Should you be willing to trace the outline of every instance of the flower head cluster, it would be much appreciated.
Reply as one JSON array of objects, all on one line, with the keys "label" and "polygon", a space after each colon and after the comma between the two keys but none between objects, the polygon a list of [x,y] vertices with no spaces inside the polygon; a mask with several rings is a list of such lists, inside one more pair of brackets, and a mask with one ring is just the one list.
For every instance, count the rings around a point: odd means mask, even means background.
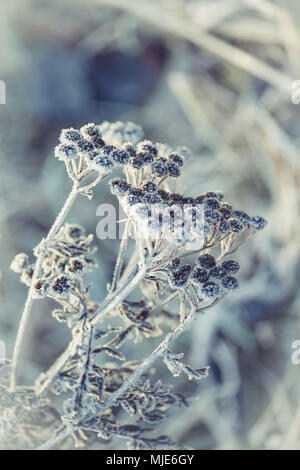
[{"label": "flower head cluster", "polygon": [[63,129],[60,135],[60,143],[55,149],[55,156],[60,160],[67,162],[82,157],[85,164],[88,169],[97,171],[101,174],[109,173],[119,166],[127,165],[129,161],[130,155],[126,150],[121,148],[121,144],[130,137],[134,143],[142,137],[142,132],[141,128],[133,123],[123,123],[119,122],[115,123],[110,123],[106,121],[100,125],[90,123],[83,126],[78,130],[73,128]]},{"label": "flower head cluster", "polygon": [[224,236],[231,234],[236,234],[250,228],[261,230],[267,223],[261,216],[251,217],[244,212],[235,210],[223,201],[223,194],[219,192],[208,192],[194,198],[188,197],[162,189],[159,181],[144,178],[140,186],[136,186],[126,179],[111,179],[111,190],[118,198],[126,214],[134,220],[139,222],[139,227],[143,227],[143,233],[147,232],[150,238],[157,237],[158,233],[161,237],[167,237],[179,241],[186,241],[207,237],[212,233]]},{"label": "flower head cluster", "polygon": [[231,276],[239,270],[239,263],[233,260],[228,260],[218,264],[214,256],[210,254],[205,254],[200,256],[199,256],[197,265],[195,267],[192,273],[192,282],[200,291],[205,298],[215,298],[220,294],[222,289],[233,290],[239,286],[237,279]]},{"label": "flower head cluster", "polygon": [[[54,239],[51,244],[47,253],[44,258],[39,278],[32,287],[34,298],[43,298],[48,295],[60,299],[68,297],[71,294],[77,280],[88,271],[94,265],[94,261],[89,257],[94,251],[91,245],[93,239],[93,235],[86,235],[84,229],[80,226],[76,224],[65,224]],[[34,264],[30,264],[28,255],[21,253],[16,256],[11,264],[11,269],[20,274],[20,281],[31,287],[34,267]],[[41,247],[39,244],[34,250],[35,257],[39,255]]]},{"label": "flower head cluster", "polygon": [[231,275],[235,273],[239,270],[239,264],[233,260],[229,260],[218,263],[213,255],[207,253],[199,256],[195,267],[193,268],[188,264],[181,265],[179,259],[175,258],[167,268],[169,286],[174,289],[179,288],[188,288],[191,284],[196,291],[199,298],[203,300],[211,300],[220,296],[220,294],[225,293],[231,290],[235,290],[239,285],[238,280]]}]

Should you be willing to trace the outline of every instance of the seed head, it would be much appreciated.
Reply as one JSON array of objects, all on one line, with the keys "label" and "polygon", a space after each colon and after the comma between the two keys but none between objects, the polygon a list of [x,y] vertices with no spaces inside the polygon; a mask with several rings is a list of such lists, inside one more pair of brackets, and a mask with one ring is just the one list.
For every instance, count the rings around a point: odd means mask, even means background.
[{"label": "seed head", "polygon": [[48,281],[44,279],[40,279],[34,284],[33,289],[33,298],[44,298],[49,291],[50,285]]},{"label": "seed head", "polygon": [[240,268],[240,266],[238,262],[234,260],[227,260],[222,263],[223,268],[225,269],[227,274],[235,274]]},{"label": "seed head", "polygon": [[73,284],[71,279],[64,275],[63,275],[56,277],[51,286],[51,288],[53,295],[62,298],[67,297],[70,293]]},{"label": "seed head", "polygon": [[172,273],[170,277],[170,283],[172,287],[182,287],[187,283],[191,269],[192,269],[190,265],[184,265],[177,270],[173,272]]},{"label": "seed head", "polygon": [[158,190],[157,194],[158,194],[161,199],[165,202],[168,202],[169,198],[169,193],[167,191],[163,190]]},{"label": "seed head", "polygon": [[223,219],[220,221],[219,228],[220,233],[226,233],[230,232],[231,228],[231,226],[229,222],[227,221],[225,220],[227,219]]},{"label": "seed head", "polygon": [[121,149],[117,149],[111,153],[111,157],[117,164],[122,165],[126,165],[129,161],[129,155],[126,151]]},{"label": "seed head", "polygon": [[101,149],[100,153],[101,153],[102,156],[108,157],[112,157],[113,152],[117,150],[115,146],[111,145],[104,145]]},{"label": "seed head", "polygon": [[74,144],[78,142],[78,141],[82,139],[82,137],[79,131],[79,130],[73,128],[69,128],[67,129],[63,129],[61,132],[59,139],[60,142],[64,144],[68,144],[72,143]]},{"label": "seed head", "polygon": [[221,218],[219,213],[218,212],[214,210],[209,209],[204,211],[204,217],[206,222],[212,224],[218,223],[219,222]]},{"label": "seed head", "polygon": [[137,148],[139,152],[143,152],[148,153],[154,157],[157,157],[158,153],[158,152],[157,148],[155,144],[149,140],[144,140],[137,145]]},{"label": "seed head", "polygon": [[173,178],[178,178],[180,175],[180,169],[178,165],[176,163],[172,162],[167,162],[167,166],[168,176],[169,176]]},{"label": "seed head", "polygon": [[251,217],[249,222],[251,226],[257,230],[261,230],[267,225],[267,221],[262,217],[258,216],[253,216],[255,217]]},{"label": "seed head", "polygon": [[81,127],[80,132],[82,134],[83,138],[92,142],[93,142],[95,138],[100,137],[101,137],[99,130],[93,123],[89,123]]},{"label": "seed head", "polygon": [[229,221],[231,229],[232,232],[236,233],[240,232],[244,229],[244,225],[237,219],[230,218]]},{"label": "seed head", "polygon": [[130,157],[134,157],[136,155],[136,151],[134,146],[133,144],[129,142],[126,142],[122,145],[122,149],[128,153]]},{"label": "seed head", "polygon": [[240,210],[233,212],[233,217],[237,219],[241,222],[245,224],[249,224],[250,220],[250,216],[245,212]]},{"label": "seed head", "polygon": [[135,169],[139,170],[140,169],[144,166],[144,161],[143,157],[139,154],[138,154],[135,156],[130,158],[129,163],[129,165]]},{"label": "seed head", "polygon": [[100,149],[105,146],[105,141],[100,137],[95,137],[93,141],[93,144],[96,149]]},{"label": "seed head", "polygon": [[204,254],[204,255],[199,256],[198,261],[200,265],[201,266],[206,269],[210,269],[216,266],[216,261],[214,257],[212,255],[208,254]]},{"label": "seed head", "polygon": [[104,173],[111,171],[115,166],[115,162],[107,156],[100,156],[93,161],[94,166],[97,170],[101,172],[106,172]]},{"label": "seed head", "polygon": [[205,298],[214,298],[218,296],[220,291],[219,286],[218,284],[212,281],[210,281],[205,283],[204,283],[201,288],[201,291]]},{"label": "seed head", "polygon": [[74,159],[78,157],[78,152],[76,147],[74,144],[70,143],[71,144],[59,144],[59,145],[55,147],[55,157],[59,159],[59,160],[66,161]]},{"label": "seed head", "polygon": [[205,209],[218,210],[220,208],[220,204],[218,200],[214,198],[206,198],[204,202]]},{"label": "seed head", "polygon": [[221,209],[220,207],[219,212],[224,219],[227,220],[231,218],[232,216],[232,212],[231,207],[226,204],[222,204]]},{"label": "seed head", "polygon": [[71,258],[66,267],[66,272],[72,277],[76,277],[80,276],[84,272],[86,265],[86,264],[82,259],[78,258]]},{"label": "seed head", "polygon": [[129,191],[131,187],[129,183],[127,183],[127,181],[123,179],[114,179],[110,181],[111,191],[113,194],[118,195],[125,195],[129,194]]},{"label": "seed head", "polygon": [[77,142],[77,146],[79,150],[80,153],[85,154],[86,154],[94,150],[94,148],[93,143],[85,139],[82,139]]},{"label": "seed head", "polygon": [[197,267],[195,267],[192,274],[192,279],[193,277],[194,282],[199,283],[204,283],[208,281],[210,277],[210,272],[205,269]]},{"label": "seed head", "polygon": [[142,190],[148,193],[155,193],[157,190],[157,185],[154,183],[150,181],[146,181],[143,183]]},{"label": "seed head", "polygon": [[82,238],[85,234],[85,232],[84,228],[79,225],[75,224],[66,224],[65,227],[64,231],[67,239],[68,239],[72,242],[77,241]]},{"label": "seed head", "polygon": [[172,260],[171,264],[169,269],[172,271],[174,271],[178,269],[180,265],[180,259],[178,258],[176,258]]},{"label": "seed head", "polygon": [[175,152],[173,152],[168,155],[168,160],[171,162],[175,163],[177,166],[182,167],[184,163],[182,156]]},{"label": "seed head", "polygon": [[161,157],[161,158],[158,159],[151,163],[150,168],[151,166],[151,170],[154,176],[160,177],[167,176],[168,174],[167,160],[166,159]]},{"label": "seed head", "polygon": [[224,277],[222,280],[222,284],[224,288],[230,290],[234,290],[238,288],[239,284],[238,280],[235,278],[231,276],[227,276],[229,277]]},{"label": "seed head", "polygon": [[218,279],[222,279],[227,273],[225,268],[221,265],[222,266],[217,266],[213,268],[210,270],[210,274],[213,278]]}]

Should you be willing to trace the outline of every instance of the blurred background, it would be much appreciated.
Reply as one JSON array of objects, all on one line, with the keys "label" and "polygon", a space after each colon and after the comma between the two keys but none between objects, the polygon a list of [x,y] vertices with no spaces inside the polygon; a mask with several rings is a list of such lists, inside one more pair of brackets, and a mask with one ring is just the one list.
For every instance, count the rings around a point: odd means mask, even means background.
[{"label": "blurred background", "polygon": [[[208,312],[179,341],[178,348],[185,351],[187,360],[195,367],[211,366],[210,377],[198,383],[186,383],[184,378],[171,379],[177,389],[193,392],[190,408],[174,410],[159,428],[179,442],[198,449],[300,449],[300,366],[292,363],[292,342],[300,339],[299,294],[300,264],[299,225],[300,145],[299,129],[300,119],[296,80],[300,80],[300,3],[296,0],[79,0],[73,1],[13,0],[2,5],[0,19],[1,41],[0,79],[6,83],[6,104],[0,104],[0,273],[0,339],[5,341],[10,356],[27,289],[9,268],[12,259],[17,252],[32,253],[32,249],[47,232],[70,189],[64,166],[52,156],[61,128],[108,120],[131,120],[142,125],[148,139],[191,147],[193,154],[186,169],[184,194],[193,196],[206,190],[223,190],[228,202],[253,214],[258,213],[269,220],[268,227],[241,249],[238,258],[242,266],[239,291]],[[67,328],[51,318],[51,302],[36,302],[27,332],[20,378],[24,383],[31,383],[41,371],[46,369],[64,348],[69,338]],[[95,299],[102,299],[105,294],[105,283],[110,281],[119,241],[99,241],[96,237],[98,268],[93,275]],[[114,202],[104,183],[97,188],[94,200],[78,199],[68,218],[85,226],[88,232],[95,233],[97,223],[96,208],[101,201]],[[160,365],[157,372],[164,378],[168,372]]]}]

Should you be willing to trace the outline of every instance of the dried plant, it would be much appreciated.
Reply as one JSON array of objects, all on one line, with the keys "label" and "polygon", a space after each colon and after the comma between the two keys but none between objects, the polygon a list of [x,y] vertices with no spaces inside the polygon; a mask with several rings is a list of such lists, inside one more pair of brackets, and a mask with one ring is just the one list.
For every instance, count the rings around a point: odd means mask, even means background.
[{"label": "dried plant", "polygon": [[[62,131],[59,144],[55,149],[55,156],[64,163],[74,186],[48,234],[33,250],[35,261],[22,252],[13,259],[11,267],[29,288],[18,331],[12,360],[1,366],[1,422],[0,435],[3,448],[29,448],[40,449],[63,448],[72,444],[71,436],[76,447],[90,445],[97,439],[102,441],[116,437],[125,439],[131,449],[183,448],[166,435],[148,436],[164,417],[169,407],[187,405],[187,397],[174,391],[170,386],[154,380],[152,365],[160,358],[173,375],[185,374],[190,379],[199,380],[208,375],[208,367],[193,368],[184,362],[183,353],[172,352],[172,344],[191,324],[199,316],[239,286],[235,276],[240,264],[230,258],[247,239],[267,224],[260,216],[252,217],[226,203],[222,192],[206,192],[194,198],[178,194],[178,183],[190,154],[186,148],[173,149],[167,145],[144,140],[141,127],[132,123],[105,122],[100,125],[87,124],[79,130],[71,128]],[[110,180],[111,191],[118,199],[127,217],[125,229],[111,283],[107,287],[107,296],[102,302],[92,299],[85,275],[97,266],[94,259],[93,235],[87,235],[81,225],[65,223],[65,219],[77,196],[93,197],[93,188],[118,169],[123,169],[124,179],[116,178]],[[50,368],[39,376],[32,387],[17,385],[16,376],[24,334],[34,299],[53,298],[59,306],[51,313],[60,322],[65,322],[72,332],[72,339],[66,349]],[[122,351],[124,344],[145,341],[149,338],[160,338],[159,344],[148,357],[139,359],[143,347],[127,358]],[[126,267],[124,261],[130,233],[134,234],[134,250]],[[112,324],[105,322],[106,317],[112,318]],[[183,264],[187,256],[189,263]]]}]

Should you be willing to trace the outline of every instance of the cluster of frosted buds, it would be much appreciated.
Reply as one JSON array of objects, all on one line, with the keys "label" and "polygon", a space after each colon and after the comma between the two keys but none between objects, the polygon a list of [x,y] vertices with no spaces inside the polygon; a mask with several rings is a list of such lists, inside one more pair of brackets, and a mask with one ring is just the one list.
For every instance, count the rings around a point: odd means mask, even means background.
[{"label": "cluster of frosted buds", "polygon": [[55,157],[68,163],[73,162],[81,156],[80,168],[92,171],[96,171],[103,175],[111,173],[114,169],[129,164],[130,154],[120,147],[125,139],[131,138],[133,143],[143,137],[143,132],[140,126],[130,122],[126,123],[116,122],[118,123],[110,123],[106,121],[100,125],[96,125],[92,123],[86,124],[78,130],[73,128],[63,129],[60,135],[60,144],[55,147]]},{"label": "cluster of frosted buds", "polygon": [[171,287],[175,289],[184,287],[187,283],[189,279],[190,274],[192,270],[192,267],[188,264],[180,265],[180,260],[176,257],[172,262],[172,263],[168,270],[169,278],[169,283]]},{"label": "cluster of frosted buds", "polygon": [[168,267],[168,276],[169,284],[173,289],[187,287],[192,284],[197,293],[198,297],[205,300],[214,299],[220,296],[220,294],[237,289],[239,285],[238,280],[233,276],[240,268],[239,263],[233,260],[224,261],[218,264],[214,256],[210,254],[204,254],[199,256],[195,267],[193,269],[189,264],[180,265],[180,260],[176,257]]},{"label": "cluster of frosted buds", "polygon": [[252,228],[256,230],[261,230],[265,227],[267,222],[262,217],[258,216],[251,217],[243,211],[235,209],[227,203],[223,201],[224,196],[222,192],[208,192],[201,194],[194,199],[194,204],[198,205],[199,204],[203,206],[204,214],[204,219],[208,228],[206,228],[207,232],[211,232],[212,228],[222,234],[231,233],[239,233],[246,229]]},{"label": "cluster of frosted buds", "polygon": [[181,241],[188,241],[200,236],[203,231],[203,211],[201,207],[192,206],[191,202],[192,198],[185,198],[179,194],[173,193],[160,189],[158,185],[151,181],[144,180],[140,187],[133,186],[124,179],[114,179],[110,181],[112,193],[117,196],[126,214],[138,223],[139,229],[141,233],[149,238],[166,238]]},{"label": "cluster of frosted buds", "polygon": [[160,184],[144,179],[138,187],[123,179],[114,179],[110,182],[112,193],[117,196],[126,214],[139,223],[139,227],[143,228],[142,233],[147,233],[151,238],[166,237],[185,242],[206,237],[212,233],[223,235],[235,234],[249,228],[260,230],[265,227],[266,221],[260,216],[250,217],[245,212],[235,210],[223,201],[223,192],[209,192],[201,194],[195,198],[182,196],[176,193],[172,193],[160,188]]},{"label": "cluster of frosted buds", "polygon": [[[71,294],[76,286],[76,282],[94,265],[94,261],[89,257],[95,250],[91,245],[93,238],[92,234],[86,236],[84,229],[81,226],[73,224],[65,224],[51,243],[43,261],[39,278],[33,287],[33,298],[43,298],[47,295],[60,299],[66,298]],[[30,287],[34,268],[34,264],[29,264],[27,255],[21,253],[15,257],[11,265],[11,269],[21,274],[20,280]],[[35,256],[39,255],[41,245],[43,242],[34,249]]]},{"label": "cluster of frosted buds", "polygon": [[121,146],[130,154],[130,158],[127,170],[126,172],[128,181],[134,184],[141,183],[144,179],[153,181],[158,185],[167,178],[173,178],[175,179],[179,177],[184,163],[185,152],[180,149],[174,150],[159,143],[155,144],[149,140],[145,140],[133,146],[129,141]]},{"label": "cluster of frosted buds", "polygon": [[191,277],[192,282],[200,291],[205,298],[215,298],[224,290],[235,290],[239,285],[238,280],[231,275],[234,274],[239,270],[239,263],[233,260],[227,260],[217,265],[216,259],[210,254],[205,254],[198,257],[198,262],[193,271]]}]

